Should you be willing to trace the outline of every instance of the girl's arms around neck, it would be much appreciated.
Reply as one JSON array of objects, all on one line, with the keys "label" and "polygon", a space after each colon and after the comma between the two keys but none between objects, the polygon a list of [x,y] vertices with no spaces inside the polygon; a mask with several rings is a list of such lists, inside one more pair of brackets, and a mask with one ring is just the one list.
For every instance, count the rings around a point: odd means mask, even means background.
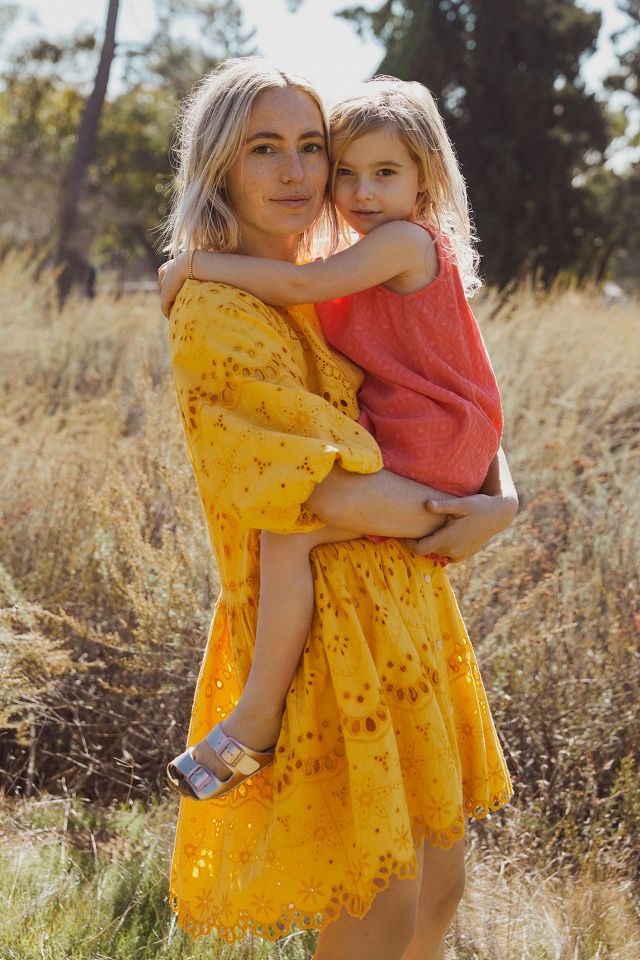
[{"label": "girl's arms around neck", "polygon": [[[199,250],[194,252],[192,260],[193,277],[198,280],[221,282],[247,291],[266,303],[281,306],[320,302],[355,293],[383,283],[396,293],[405,294],[426,286],[437,274],[437,257],[433,240],[429,233],[418,225],[405,221],[392,221],[376,228],[350,247],[324,260],[297,265],[284,261],[229,254],[218,254]],[[182,254],[159,269],[162,311],[167,317],[172,303],[188,275],[187,256]]]}]

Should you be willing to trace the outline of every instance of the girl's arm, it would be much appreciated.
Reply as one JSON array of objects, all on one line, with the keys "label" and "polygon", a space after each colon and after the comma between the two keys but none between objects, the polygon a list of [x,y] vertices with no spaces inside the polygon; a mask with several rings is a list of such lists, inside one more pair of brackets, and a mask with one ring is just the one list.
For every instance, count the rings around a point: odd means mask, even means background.
[{"label": "girl's arm", "polygon": [[[418,286],[429,281],[424,275],[428,255],[433,246],[433,240],[427,231],[415,224],[404,221],[393,221],[380,226],[348,248],[324,260],[297,265],[284,261],[229,254],[218,254],[200,250],[194,251],[191,264],[193,276],[197,280],[221,282],[247,291],[265,302],[280,306],[319,302],[345,296],[394,279],[416,274]],[[160,268],[162,312],[167,316],[174,299],[188,275],[187,255],[183,253]]]},{"label": "girl's arm", "polygon": [[421,555],[434,554],[446,556],[454,562],[461,562],[482,549],[487,542],[510,525],[518,510],[518,497],[503,449],[501,447],[491,464],[479,494],[463,498],[437,497],[429,500],[428,507],[431,514],[447,517],[445,524],[434,533],[420,540],[414,550]]}]

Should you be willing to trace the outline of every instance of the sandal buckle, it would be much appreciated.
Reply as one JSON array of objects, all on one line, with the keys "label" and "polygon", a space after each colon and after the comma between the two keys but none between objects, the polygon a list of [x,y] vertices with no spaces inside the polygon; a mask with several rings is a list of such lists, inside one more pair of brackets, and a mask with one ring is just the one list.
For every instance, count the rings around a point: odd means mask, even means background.
[{"label": "sandal buckle", "polygon": [[240,761],[244,754],[244,750],[231,738],[227,738],[227,739],[220,749],[219,754],[220,758],[227,764],[233,767]]},{"label": "sandal buckle", "polygon": [[199,766],[187,776],[187,780],[191,783],[195,790],[199,790],[207,787],[213,780],[213,775],[201,766]]}]

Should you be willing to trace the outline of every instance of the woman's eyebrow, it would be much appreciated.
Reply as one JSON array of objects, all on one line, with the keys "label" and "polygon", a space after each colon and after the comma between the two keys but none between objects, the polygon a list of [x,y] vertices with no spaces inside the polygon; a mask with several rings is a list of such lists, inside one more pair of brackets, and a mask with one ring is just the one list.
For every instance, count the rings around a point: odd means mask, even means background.
[{"label": "woman's eyebrow", "polygon": [[[271,131],[259,131],[246,138],[246,143],[247,143],[260,139],[269,139],[281,141],[285,139],[281,134]],[[311,130],[300,135],[299,139],[315,139],[319,138],[324,140],[326,135],[321,131],[315,130]]]}]

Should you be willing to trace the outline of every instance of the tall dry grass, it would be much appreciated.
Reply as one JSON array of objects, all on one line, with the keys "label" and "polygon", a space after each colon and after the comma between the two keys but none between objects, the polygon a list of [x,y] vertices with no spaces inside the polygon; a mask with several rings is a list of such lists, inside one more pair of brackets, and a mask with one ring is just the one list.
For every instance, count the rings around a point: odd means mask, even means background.
[{"label": "tall dry grass", "polygon": [[[0,851],[9,858],[23,836],[27,858],[0,895],[20,911],[44,903],[43,922],[31,939],[0,942],[11,960],[38,955],[50,908],[67,912],[75,877],[84,876],[95,901],[71,912],[68,927],[60,921],[43,957],[104,955],[134,955],[201,956],[200,947],[177,946],[162,905],[167,848],[148,837],[169,836],[173,807],[140,807],[162,784],[163,761],[182,745],[196,672],[218,585],[175,405],[165,343],[167,333],[153,296],[73,302],[58,314],[51,276],[37,276],[27,259],[9,258],[0,264],[1,330],[0,495],[0,764],[6,794],[32,798],[4,805],[18,825]],[[640,334],[637,304],[608,306],[596,292],[522,290],[503,303],[486,293],[476,307],[503,391],[507,427],[504,441],[521,496],[521,510],[513,527],[472,561],[451,571],[517,784],[513,810],[474,828],[469,891],[452,939],[452,957],[486,960],[626,958],[640,952],[640,924],[630,884],[637,880],[640,842],[640,726],[638,461],[640,426]],[[33,840],[33,822],[50,795],[62,798],[59,809],[83,808],[79,797],[135,802],[117,814],[100,809],[108,824],[95,830],[87,814],[72,814],[52,832],[54,849]],[[81,925],[92,931],[93,945],[66,954],[65,938]],[[77,849],[72,837],[74,816],[89,847]],[[300,941],[285,948],[291,957],[306,955]]]},{"label": "tall dry grass", "polygon": [[105,799],[141,791],[146,794],[161,783],[162,757],[182,743],[194,679],[216,589],[216,579],[174,401],[166,351],[165,322],[149,298],[71,302],[63,314],[56,312],[51,277],[36,282],[27,263],[9,260],[0,267],[0,286],[4,300],[0,370],[3,392],[0,451],[2,457],[0,557],[2,684],[0,716],[7,730],[1,761],[9,790],[80,790]]}]

